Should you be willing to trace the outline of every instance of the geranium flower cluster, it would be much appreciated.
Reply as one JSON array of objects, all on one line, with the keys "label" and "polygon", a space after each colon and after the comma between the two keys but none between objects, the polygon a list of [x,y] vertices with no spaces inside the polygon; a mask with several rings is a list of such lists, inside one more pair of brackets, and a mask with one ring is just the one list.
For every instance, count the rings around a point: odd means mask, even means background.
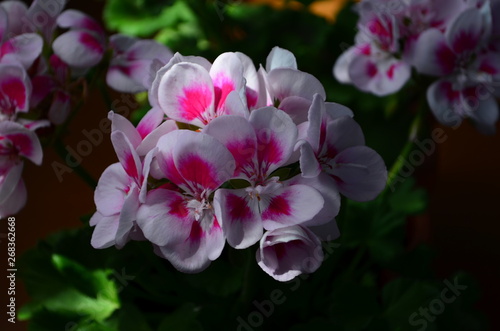
[{"label": "geranium flower cluster", "polygon": [[108,40],[98,23],[83,13],[75,10],[64,10],[65,0],[42,1],[35,0],[29,8],[21,1],[0,1],[0,201],[0,218],[15,214],[26,204],[26,190],[22,176],[23,162],[25,158],[40,166],[43,155],[38,129],[45,128],[45,132],[53,132],[50,127],[64,123],[69,115],[75,100],[83,99],[87,83],[86,75],[90,69],[100,64],[107,70],[107,84],[117,90],[127,92],[146,91],[149,87],[154,77],[150,68],[159,68],[173,56],[167,48],[150,40],[140,40],[120,35],[114,35]]},{"label": "geranium flower cluster", "polygon": [[103,172],[95,192],[96,211],[89,223],[95,227],[91,241],[94,248],[122,247],[130,240],[147,240],[152,243],[156,254],[168,260],[178,270],[189,273],[200,272],[220,256],[226,241],[232,248],[245,249],[257,243],[257,263],[264,271],[279,281],[287,281],[300,274],[316,271],[323,259],[321,240],[333,240],[339,235],[335,220],[340,208],[340,194],[357,201],[366,201],[374,198],[385,188],[387,173],[382,157],[365,145],[363,133],[349,109],[341,105],[325,101],[325,89],[314,76],[298,70],[294,54],[276,46],[269,55],[265,67],[256,68],[250,58],[241,53],[223,53],[212,63],[201,57],[176,55],[158,71],[149,91],[150,110],[135,128],[125,117],[110,112],[112,130],[111,139],[119,161],[111,165]]},{"label": "geranium flower cluster", "polygon": [[340,82],[353,84],[359,89],[381,96],[397,92],[410,78],[413,67],[420,74],[438,77],[436,81],[430,85],[427,91],[427,101],[437,120],[444,125],[453,126],[459,125],[463,118],[471,118],[480,131],[493,134],[498,116],[498,106],[494,96],[500,96],[500,0],[415,0],[399,1],[377,0],[363,0],[356,6],[360,16],[355,44],[339,57],[334,67],[334,75]]}]

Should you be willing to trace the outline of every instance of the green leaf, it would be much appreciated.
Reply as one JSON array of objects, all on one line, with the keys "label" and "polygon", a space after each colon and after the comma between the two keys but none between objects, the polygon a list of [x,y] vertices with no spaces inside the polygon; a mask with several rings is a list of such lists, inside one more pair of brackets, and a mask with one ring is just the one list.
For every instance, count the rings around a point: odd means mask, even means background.
[{"label": "green leaf", "polygon": [[404,278],[400,278],[392,281],[385,286],[382,291],[382,301],[385,307],[383,315],[391,326],[393,330],[415,330],[415,325],[410,325],[409,318],[415,318],[413,314],[418,313],[419,308],[427,306],[432,299],[438,297],[440,292],[439,283],[426,281],[421,281]]},{"label": "green leaf", "polygon": [[79,322],[92,320],[98,322],[103,321],[111,315],[120,306],[117,287],[114,281],[109,278],[112,270],[104,269],[90,270],[78,263],[60,254],[51,254],[49,250],[41,248],[27,252],[20,262],[21,276],[30,295],[33,300],[27,305],[21,308],[19,312],[19,319],[24,320],[34,318],[43,320],[41,315],[48,311],[54,314],[67,318],[67,322]]},{"label": "green leaf", "polygon": [[412,177],[408,177],[403,183],[399,185],[396,191],[390,196],[389,200],[389,204],[392,210],[407,215],[412,215],[417,214],[422,212],[426,209],[427,205],[427,195],[424,189],[414,189],[415,181]]}]

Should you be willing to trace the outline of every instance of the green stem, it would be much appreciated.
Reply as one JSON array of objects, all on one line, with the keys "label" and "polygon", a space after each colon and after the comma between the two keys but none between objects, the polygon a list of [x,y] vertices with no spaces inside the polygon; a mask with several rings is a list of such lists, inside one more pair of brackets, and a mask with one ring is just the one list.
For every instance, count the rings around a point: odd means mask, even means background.
[{"label": "green stem", "polygon": [[109,94],[107,87],[104,83],[105,82],[100,81],[98,84],[98,87],[102,97],[108,109],[107,110],[108,113],[113,108],[112,105],[113,104],[112,99]]},{"label": "green stem", "polygon": [[[75,165],[77,166],[72,166],[71,169],[78,175],[82,178],[85,183],[87,183],[94,190],[97,185],[97,181],[79,164]],[[67,150],[64,145],[63,146],[62,140],[56,140],[53,145],[56,152],[61,158],[65,163],[68,156],[70,157],[74,157]]]},{"label": "green stem", "polygon": [[388,178],[386,187],[383,193],[384,195],[388,188],[393,187],[395,181],[399,173],[403,167],[409,155],[413,149],[415,142],[422,127],[424,113],[426,108],[426,102],[427,101],[423,100],[420,105],[418,112],[412,122],[410,126],[408,135],[408,139],[403,147],[396,160],[392,166],[388,173]]},{"label": "green stem", "polygon": [[361,247],[357,250],[356,254],[353,259],[344,275],[345,278],[348,279],[352,278],[353,274],[355,271],[361,260],[365,254],[366,250],[367,251],[366,247]]}]

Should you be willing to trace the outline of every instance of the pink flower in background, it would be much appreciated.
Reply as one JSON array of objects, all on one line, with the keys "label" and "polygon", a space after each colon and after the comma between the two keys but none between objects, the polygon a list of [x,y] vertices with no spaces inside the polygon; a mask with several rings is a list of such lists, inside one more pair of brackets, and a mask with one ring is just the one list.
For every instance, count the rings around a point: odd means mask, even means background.
[{"label": "pink flower in background", "polygon": [[96,65],[100,62],[106,49],[106,37],[103,28],[93,19],[87,15],[77,10],[66,10],[58,16],[57,23],[59,27],[70,29],[55,39],[52,45],[55,54],[71,67],[82,69],[86,69]]},{"label": "pink flower in background", "polygon": [[410,77],[411,73],[410,65],[405,61],[401,59],[401,50],[399,44],[400,33],[396,16],[390,12],[376,10],[378,1],[365,0],[361,2],[358,7],[360,15],[360,20],[358,24],[359,31],[356,37],[356,44],[350,48],[339,57],[334,66],[333,72],[335,77],[342,83],[351,83],[361,90],[380,96],[391,94],[400,90]]},{"label": "pink flower in background", "polygon": [[11,120],[16,121],[18,113],[26,113],[29,109],[29,103],[31,96],[32,86],[26,71],[21,66],[0,64],[0,120]]},{"label": "pink flower in background", "polygon": [[262,236],[258,250],[256,255],[258,264],[264,271],[275,279],[283,282],[291,280],[297,276],[304,273],[311,273],[317,270],[324,259],[321,243],[317,236],[306,228],[299,226],[291,226],[268,231]]},{"label": "pink flower in background", "polygon": [[209,135],[185,130],[178,130],[165,135],[157,142],[158,152],[156,156],[160,168],[165,178],[175,185],[178,189],[159,187],[148,192],[145,204],[140,207],[137,221],[146,238],[157,246],[157,253],[167,259],[178,269],[185,272],[197,272],[204,269],[214,260],[218,258],[224,246],[225,237],[218,219],[215,214],[211,196],[223,183],[232,178],[235,167],[235,160],[231,154],[224,145]]},{"label": "pink flower in background", "polygon": [[156,72],[172,58],[173,54],[167,47],[153,40],[141,40],[127,36],[118,34],[110,37],[109,43],[114,52],[111,60],[106,79],[108,85],[118,91],[131,93],[135,93],[148,90],[154,80]]},{"label": "pink flower in background", "polygon": [[24,183],[21,177],[23,166],[23,159],[27,159],[38,165],[42,163],[43,152],[38,138],[34,132],[26,128],[22,125],[11,121],[0,121],[0,219],[12,215],[18,212],[26,204],[26,191]]},{"label": "pink flower in background", "polygon": [[418,71],[430,75],[443,77],[432,84],[427,91],[427,97],[430,108],[439,122],[445,125],[458,125],[464,117],[468,117],[472,119],[483,133],[493,133],[495,129],[495,124],[498,119],[498,106],[493,95],[495,90],[493,82],[500,77],[500,53],[491,51],[487,48],[491,31],[491,17],[490,6],[486,4],[479,8],[473,7],[464,11],[452,22],[444,33],[436,29],[430,29],[421,34],[417,42],[417,49],[414,61]]}]

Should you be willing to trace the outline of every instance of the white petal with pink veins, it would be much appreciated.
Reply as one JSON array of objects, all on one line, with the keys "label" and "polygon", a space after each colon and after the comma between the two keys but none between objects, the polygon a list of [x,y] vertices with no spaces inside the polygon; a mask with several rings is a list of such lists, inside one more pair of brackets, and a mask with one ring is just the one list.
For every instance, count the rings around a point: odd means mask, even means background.
[{"label": "white petal with pink veins", "polygon": [[88,30],[95,32],[99,34],[104,34],[103,28],[93,18],[78,10],[68,9],[60,14],[57,18],[57,23],[60,27],[65,28],[74,28]]},{"label": "white petal with pink veins", "polygon": [[38,35],[34,33],[26,33],[12,38],[3,43],[0,48],[0,61],[5,63],[5,59],[10,56],[23,65],[27,69],[32,65],[34,61],[41,53],[43,46],[43,42],[42,38]]},{"label": "white petal with pink veins", "polygon": [[112,132],[119,131],[123,132],[131,144],[136,148],[141,143],[142,139],[139,133],[130,121],[121,115],[118,114],[111,111],[108,114],[108,118],[112,123],[111,128]]},{"label": "white petal with pink veins", "polygon": [[120,213],[128,190],[131,183],[131,179],[127,174],[120,163],[116,163],[107,167],[102,174],[98,182],[94,195],[94,201],[99,212],[105,216],[109,216]]},{"label": "white petal with pink veins", "polygon": [[286,164],[292,154],[295,145],[297,140],[298,131],[296,126],[288,115],[284,111],[271,107],[265,107],[253,111],[250,116],[250,121],[255,130],[257,141],[257,149],[258,147],[257,157],[261,170],[261,174],[266,176],[279,167]]},{"label": "white petal with pink veins", "polygon": [[0,205],[4,204],[10,197],[17,188],[19,181],[23,179],[21,178],[23,167],[23,163],[21,162],[14,165],[8,169],[4,170],[5,172],[0,177]]},{"label": "white petal with pink veins", "polygon": [[471,113],[471,117],[479,131],[485,134],[492,135],[496,133],[496,123],[499,117],[499,108],[497,103],[493,96],[491,96],[484,100],[480,100],[477,109]]},{"label": "white petal with pink veins", "polygon": [[453,89],[453,85],[450,81],[441,79],[430,85],[426,94],[428,103],[431,110],[438,121],[444,125],[451,126],[457,125],[461,123],[462,117],[459,113],[462,107],[461,102],[462,104],[460,92]]},{"label": "white petal with pink veins", "polygon": [[226,181],[233,177],[235,166],[235,160],[227,148],[215,138],[206,134],[181,129],[178,141],[174,147],[173,158],[175,166],[187,185],[191,188],[191,193],[207,190],[213,191]]},{"label": "white petal with pink veins", "polygon": [[161,246],[174,243],[181,243],[190,235],[191,223],[196,222],[187,205],[188,201],[181,193],[161,188],[148,192],[145,203],[140,206],[137,215],[137,223],[143,232],[145,237],[154,244]]},{"label": "white petal with pink veins", "polygon": [[158,150],[156,157],[156,162],[153,163],[151,171],[156,173],[156,170],[152,170],[155,168],[155,164],[158,165],[158,170],[162,173],[163,177],[159,177],[155,173],[154,178],[166,178],[176,185],[181,187],[184,189],[189,189],[185,184],[184,178],[180,175],[174,163],[174,154],[173,156],[174,149],[180,139],[182,139],[182,134],[185,130],[175,130],[164,135],[159,139],[157,144]]},{"label": "white petal with pink veins", "polygon": [[303,273],[311,273],[317,270],[321,264],[324,257],[320,240],[308,229],[298,226],[293,226],[270,231],[265,233],[260,242],[260,246],[256,254],[257,263],[263,270],[275,279],[283,282],[288,281]]},{"label": "white petal with pink veins", "polygon": [[176,244],[163,246],[159,248],[162,256],[169,260],[176,269],[182,272],[189,273],[195,273],[200,272],[207,268],[211,262],[219,257],[224,247],[225,241],[222,229],[217,223],[208,231],[202,231],[197,222],[193,222],[190,235],[183,242]]},{"label": "white petal with pink veins", "polygon": [[485,41],[489,38],[489,32],[492,30],[488,23],[482,16],[480,11],[475,8],[470,8],[470,9],[463,11],[449,26],[446,31],[446,39],[449,46],[456,54],[460,54],[466,52],[474,51],[483,46]]},{"label": "white petal with pink veins", "polygon": [[347,116],[343,116],[327,123],[326,136],[324,146],[325,150],[322,151],[322,155],[325,154],[332,158],[342,151],[349,147],[365,145],[364,135],[360,126],[353,118]]},{"label": "white petal with pink veins", "polygon": [[[4,9],[7,14],[8,20],[8,27],[9,35],[17,35],[22,34],[24,29],[27,11],[27,6],[23,2],[19,1],[3,1],[0,5],[1,8]],[[0,33],[0,42],[1,40],[1,31]]]},{"label": "white petal with pink veins", "polygon": [[230,92],[235,91],[244,95],[244,88],[243,65],[236,53],[223,53],[216,58],[210,70],[210,74],[213,83],[215,95],[215,106],[217,113],[224,111],[224,105],[227,97]]},{"label": "white petal with pink veins", "polygon": [[137,93],[143,91],[147,89],[142,82],[134,79],[130,74],[130,70],[128,67],[118,66],[110,66],[107,72],[106,77],[106,84],[115,90],[120,92],[133,93]]},{"label": "white petal with pink veins", "polygon": [[22,67],[14,65],[0,65],[0,113],[8,117],[13,115],[17,112],[27,112],[29,108],[29,103],[32,90],[32,86],[29,77],[26,72]]},{"label": "white petal with pink veins", "polygon": [[89,68],[94,66],[100,62],[104,54],[104,46],[101,40],[96,35],[91,32],[82,30],[71,30],[64,33],[54,40],[53,47],[54,53],[58,55],[62,60],[72,67],[81,68]]},{"label": "white petal with pink veins", "polygon": [[312,99],[313,95],[317,93],[321,95],[323,99],[327,96],[324,88],[318,79],[308,73],[290,68],[277,68],[268,73],[267,78],[269,90],[272,98],[279,100],[283,100],[285,97],[292,96],[299,96],[308,99]]},{"label": "white petal with pink veins", "polygon": [[316,157],[316,155],[310,144],[307,142],[303,142],[300,146],[300,158],[299,162],[300,162],[301,175],[307,178],[311,178],[315,177],[319,175],[321,171],[321,167]]},{"label": "white petal with pink veins", "polygon": [[251,246],[260,240],[264,232],[256,197],[252,198],[245,189],[232,190],[226,189],[218,189],[215,194],[214,201],[214,206],[217,217],[221,222],[222,227],[228,242],[230,246],[239,249],[243,249]]},{"label": "white petal with pink veins", "polygon": [[373,58],[366,56],[359,56],[352,60],[349,70],[349,74],[354,85],[364,91],[370,92],[378,96],[382,96],[394,93],[401,89],[411,76],[411,67],[406,63],[394,58],[390,58],[378,61]]},{"label": "white petal with pink veins", "polygon": [[22,125],[18,123],[9,121],[2,121],[0,124],[0,136],[3,142],[9,142],[9,146],[8,149],[3,151],[4,155],[21,156],[26,158],[38,165],[42,164],[43,154],[41,144],[37,135],[32,131],[26,128]]},{"label": "white petal with pink veins", "polygon": [[211,64],[209,61],[202,57],[194,56],[183,56],[179,53],[175,53],[173,57],[162,67],[156,72],[154,79],[149,90],[148,96],[149,100],[151,106],[157,106],[158,104],[159,89],[161,81],[166,73],[176,64],[184,62],[197,64],[203,67],[207,72],[210,70]]},{"label": "white petal with pink veins", "polygon": [[[314,226],[318,226],[323,224],[332,222],[339,212],[341,200],[335,181],[326,173],[322,172],[317,177],[309,178],[305,178],[299,175],[292,178],[286,181],[287,185],[291,185],[300,184],[309,186],[317,190],[321,195],[324,200],[323,208],[310,220],[303,223],[302,225],[307,227]],[[333,238],[329,240],[335,239]]]},{"label": "white petal with pink veins", "polygon": [[148,111],[143,117],[138,124],[136,128],[142,139],[143,139],[158,127],[162,122],[164,118],[164,113],[158,107],[154,107]]},{"label": "white petal with pink veins", "polygon": [[249,111],[243,100],[236,90],[230,92],[227,96],[224,104],[222,109],[218,112],[219,117],[223,115],[237,115],[242,117],[248,119],[249,115]]},{"label": "white petal with pink veins", "polygon": [[111,140],[114,148],[119,160],[126,172],[129,176],[137,181],[142,181],[142,166],[141,161],[133,146],[128,140],[123,132],[119,131],[114,131],[111,135]]},{"label": "white petal with pink veins", "polygon": [[255,162],[257,147],[257,142],[254,128],[246,119],[238,116],[230,115],[217,118],[204,128],[203,132],[214,137],[224,145],[231,153],[236,161],[235,176],[245,179],[250,179],[252,175],[251,171],[258,169]]},{"label": "white petal with pink veins", "polygon": [[282,99],[279,105],[279,108],[288,114],[294,122],[294,123],[298,125],[306,121],[307,121],[307,111],[311,104],[311,98],[307,99],[303,97],[293,96],[289,96]]},{"label": "white petal with pink veins", "polygon": [[385,187],[387,179],[387,172],[385,164],[380,155],[370,148],[365,146],[355,146],[344,150],[337,155],[331,163],[333,168],[326,170],[328,174],[332,175],[336,182],[340,193],[353,200],[358,201],[368,201],[374,199]]},{"label": "white petal with pink veins", "polygon": [[15,187],[14,191],[10,195],[0,206],[0,218],[2,219],[8,216],[13,215],[17,213],[25,206],[27,198],[27,194],[25,185],[23,179],[20,179]]},{"label": "white petal with pink veins", "polygon": [[444,76],[452,73],[456,64],[456,55],[450,48],[447,43],[446,39],[442,32],[437,29],[432,28],[423,32],[418,39],[415,48],[414,62],[413,64],[419,72],[425,74],[433,76]]},{"label": "white petal with pink veins", "polygon": [[[161,124],[161,125],[154,129],[151,133],[146,136],[136,149],[137,153],[141,156],[145,155],[156,146],[160,138],[166,134],[173,131],[178,130],[176,122],[172,120],[167,120]],[[160,113],[163,115],[163,112]],[[139,125],[138,128],[139,130]]]},{"label": "white petal with pink veins", "polygon": [[214,108],[215,95],[212,79],[207,71],[199,65],[190,63],[178,63],[168,70],[162,78],[158,87],[158,104],[168,117],[178,121],[199,126],[204,126],[215,117]]},{"label": "white petal with pink veins", "polygon": [[302,184],[286,186],[282,189],[261,197],[260,207],[262,212],[263,227],[267,230],[271,230],[292,225],[301,224],[312,219],[323,207],[324,200],[319,192],[313,188]]},{"label": "white petal with pink veins", "polygon": [[347,84],[352,82],[351,81],[349,70],[350,64],[355,56],[360,53],[359,50],[361,46],[352,46],[340,55],[336,61],[333,68],[333,73],[335,77],[339,82]]},{"label": "white petal with pink veins", "polygon": [[115,241],[116,233],[118,228],[119,220],[119,215],[105,216],[96,211],[92,218],[94,224],[95,222],[95,227],[92,235],[91,242],[92,247],[98,249],[102,249],[110,247],[115,245]]},{"label": "white petal with pink veins", "polygon": [[129,235],[134,226],[137,217],[137,213],[140,205],[139,198],[139,189],[134,182],[130,188],[129,193],[125,199],[120,215],[115,240],[117,248],[121,248],[130,240]]}]

